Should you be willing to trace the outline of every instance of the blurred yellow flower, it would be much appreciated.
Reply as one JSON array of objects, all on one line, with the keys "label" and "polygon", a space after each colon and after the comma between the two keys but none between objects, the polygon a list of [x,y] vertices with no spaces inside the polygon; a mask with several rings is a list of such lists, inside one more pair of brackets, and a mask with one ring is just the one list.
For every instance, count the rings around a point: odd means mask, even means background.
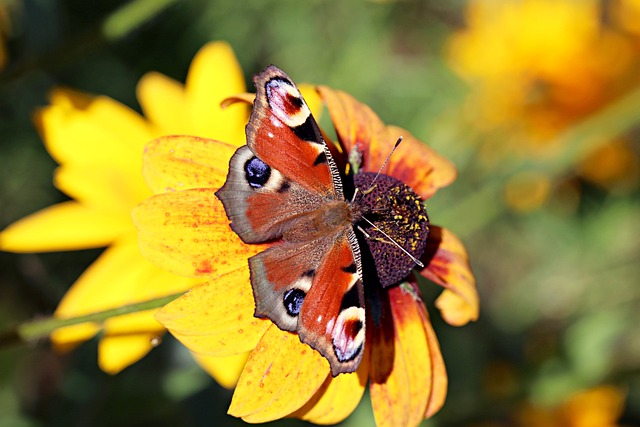
[{"label": "blurred yellow flower", "polygon": [[[453,67],[470,84],[470,96],[465,111],[475,127],[484,132],[501,130],[498,137],[494,134],[480,148],[480,158],[490,164],[503,160],[507,154],[523,158],[536,157],[541,159],[555,155],[563,148],[552,143],[559,134],[587,117],[637,84],[636,70],[639,56],[631,39],[603,21],[601,4],[594,0],[471,0],[466,11],[467,27],[452,35],[449,46],[449,60]],[[603,166],[596,160],[581,166],[581,171],[592,179],[598,180],[602,175],[597,171]],[[621,163],[607,166],[607,170],[618,169],[628,171],[636,167],[627,165],[638,160],[628,160],[626,156],[615,156]],[[627,179],[628,175],[609,173],[599,183],[605,186],[615,185],[620,179]],[[523,195],[528,200],[515,200],[512,192],[509,202],[515,202],[520,208],[524,205],[535,208],[546,199],[538,198],[538,203],[531,203],[531,195]],[[625,153],[635,158],[630,150]],[[583,159],[574,159],[578,163]]]},{"label": "blurred yellow flower", "polygon": [[[16,252],[30,252],[72,250],[108,246],[104,253],[88,268],[66,293],[55,312],[55,317],[68,318],[185,291],[197,284],[198,280],[172,275],[155,267],[140,254],[131,217],[131,208],[152,195],[142,176],[142,157],[144,144],[160,135],[186,133],[221,139],[240,145],[244,142],[244,126],[248,118],[248,110],[240,105],[222,111],[219,104],[227,97],[245,91],[244,77],[231,49],[226,43],[210,43],[201,49],[193,60],[185,85],[154,72],[144,76],[138,84],[137,93],[145,118],[118,102],[103,96],[94,97],[66,89],[55,89],[50,96],[51,104],[37,112],[36,121],[47,149],[60,166],[56,171],[54,184],[73,199],[44,209],[12,224],[0,234],[0,250]],[[102,330],[98,358],[100,367],[107,372],[116,373],[143,357],[151,350],[165,330],[154,318],[154,310],[112,318],[101,324],[82,324],[57,330],[52,337],[55,347],[62,350],[71,348]],[[226,358],[197,356],[198,361],[224,386],[233,387],[247,356],[243,354]]]},{"label": "blurred yellow flower", "polygon": [[640,36],[640,0],[613,0],[611,3],[611,17],[618,26],[624,30],[636,35],[636,36]]},{"label": "blurred yellow flower", "polygon": [[531,427],[614,427],[619,425],[617,421],[621,417],[624,407],[625,393],[614,386],[605,385],[578,392],[570,396],[563,402],[555,408],[547,408],[532,404],[528,404],[518,413],[516,425]]}]

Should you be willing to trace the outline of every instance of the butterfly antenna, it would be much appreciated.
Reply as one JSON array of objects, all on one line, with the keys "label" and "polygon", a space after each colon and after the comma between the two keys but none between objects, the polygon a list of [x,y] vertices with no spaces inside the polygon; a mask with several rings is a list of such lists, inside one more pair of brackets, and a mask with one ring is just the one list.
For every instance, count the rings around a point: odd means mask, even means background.
[{"label": "butterfly antenna", "polygon": [[397,148],[400,144],[402,142],[403,138],[404,137],[400,136],[394,145],[394,146],[388,155],[383,164],[379,169],[376,175],[371,182],[369,188],[372,188],[375,182],[379,176],[385,168],[392,155]]},{"label": "butterfly antenna", "polygon": [[[410,253],[391,237],[372,222],[365,217],[361,217],[364,220],[374,228],[386,237],[391,243],[395,245],[401,250],[417,265],[421,268],[423,268],[424,264]],[[368,237],[370,237],[365,231],[361,229],[362,232]]]},{"label": "butterfly antenna", "polygon": [[[377,173],[371,182],[368,189],[362,193],[366,195],[374,186],[375,182],[379,176],[385,168],[392,155],[397,148],[403,140],[403,136],[400,136],[394,145],[394,146],[388,155],[383,164],[379,169]],[[352,197],[351,202],[355,200],[357,195],[359,191],[359,188],[356,188]]]}]

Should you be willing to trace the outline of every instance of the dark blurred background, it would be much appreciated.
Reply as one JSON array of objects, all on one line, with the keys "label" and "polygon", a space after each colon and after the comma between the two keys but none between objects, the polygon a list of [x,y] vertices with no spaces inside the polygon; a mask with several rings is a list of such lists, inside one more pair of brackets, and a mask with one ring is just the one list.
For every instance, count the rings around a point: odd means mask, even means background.
[{"label": "dark blurred background", "polygon": [[[47,93],[57,85],[111,97],[140,112],[135,95],[136,82],[152,69],[183,82],[193,55],[209,40],[223,40],[231,44],[247,78],[274,62],[296,81],[329,85],[347,91],[373,108],[385,122],[402,126],[457,163],[459,179],[428,202],[431,221],[452,230],[467,244],[481,297],[481,316],[478,322],[457,329],[443,322],[432,304],[440,289],[425,287],[425,296],[448,369],[450,385],[445,407],[424,426],[586,426],[640,425],[640,203],[638,170],[640,107],[638,63],[640,57],[640,4],[632,0],[598,2],[573,0],[485,1],[388,0],[368,1],[153,1],[0,0],[0,229],[34,211],[67,199],[50,183],[56,164],[48,155],[31,119],[35,108],[47,105]],[[169,337],[148,356],[114,377],[98,370],[96,339],[63,356],[52,351],[48,343],[0,348],[0,426],[165,425],[169,426],[240,425],[244,422],[225,415],[231,396],[195,365],[185,349]],[[100,250],[39,254],[0,253],[0,329],[52,313],[67,288],[99,254]],[[374,422],[367,397],[344,425],[368,425]],[[297,420],[283,420],[277,425],[302,425]]]}]

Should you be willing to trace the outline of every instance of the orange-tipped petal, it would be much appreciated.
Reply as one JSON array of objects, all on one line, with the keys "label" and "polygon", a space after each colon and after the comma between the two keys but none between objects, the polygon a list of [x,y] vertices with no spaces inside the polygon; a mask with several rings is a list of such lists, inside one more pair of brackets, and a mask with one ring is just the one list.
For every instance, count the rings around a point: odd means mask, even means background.
[{"label": "orange-tipped petal", "polygon": [[207,188],[160,194],[146,200],[133,210],[133,220],[139,231],[138,238],[140,249],[144,256],[162,269],[184,276],[197,277],[202,276],[213,277],[227,273],[247,265],[247,259],[265,249],[267,245],[245,245],[231,229],[222,204],[215,195],[216,189]]},{"label": "orange-tipped petal", "polygon": [[255,318],[253,295],[249,280],[249,269],[245,259],[245,265],[212,281],[196,286],[184,295],[163,307],[156,315],[156,319],[161,323],[179,340],[193,352],[214,356],[228,356],[248,351],[254,348],[270,324],[267,320]]},{"label": "orange-tipped petal", "polygon": [[329,376],[321,387],[312,398],[301,408],[289,416],[302,419],[317,424],[324,425],[335,424],[347,418],[355,409],[359,403],[366,387],[369,371],[369,351],[366,349],[362,360],[356,372],[345,374],[341,374],[336,377]]},{"label": "orange-tipped petal", "polygon": [[193,357],[203,369],[215,379],[218,384],[227,389],[232,389],[234,388],[243,369],[246,363],[249,354],[248,352],[229,356],[210,356],[196,353],[192,353]]},{"label": "orange-tipped petal", "polygon": [[251,353],[238,382],[228,413],[234,416],[243,418],[246,422],[257,423],[271,421],[288,415],[300,408],[313,397],[329,375],[330,369],[327,360],[307,345],[302,343],[296,335],[279,329],[272,323],[256,347]]},{"label": "orange-tipped petal", "polygon": [[223,100],[230,96],[247,91],[243,73],[231,47],[225,42],[213,42],[207,44],[198,51],[191,64],[186,83],[186,93],[189,105],[189,114],[192,124],[191,133],[203,137],[221,140],[237,146],[245,144],[244,127],[248,119],[248,109],[240,105],[232,106],[223,110],[220,106]]},{"label": "orange-tipped petal", "polygon": [[475,279],[471,270],[466,249],[458,237],[446,229],[435,226],[430,226],[430,232],[427,243],[427,248],[422,259],[426,267],[420,271],[423,276],[436,283],[446,288],[436,301],[436,305],[440,310],[444,319],[451,325],[460,326],[477,319],[479,314],[479,298],[476,287]]},{"label": "orange-tipped petal", "polygon": [[386,174],[395,177],[409,186],[424,200],[428,199],[439,189],[450,185],[457,177],[456,167],[446,158],[438,154],[432,149],[405,130],[394,126],[387,126],[385,141],[395,142],[401,135],[404,139],[390,159],[386,167]]},{"label": "orange-tipped petal", "polygon": [[326,103],[339,139],[348,154],[355,148],[362,154],[362,171],[378,172],[398,139],[402,135],[403,141],[390,159],[383,173],[395,177],[411,187],[419,195],[424,199],[431,197],[439,188],[449,185],[456,178],[456,170],[452,163],[415,138],[406,130],[393,126],[385,126],[375,113],[367,106],[362,104],[346,93],[325,87],[319,87],[318,91],[321,97]]},{"label": "orange-tipped petal", "polygon": [[383,314],[381,328],[374,332],[372,343],[370,393],[377,426],[416,426],[423,420],[432,394],[434,377],[432,356],[435,352],[439,352],[439,347],[432,348],[423,313],[423,304],[415,287],[407,283],[388,289],[388,298],[387,317]]},{"label": "orange-tipped petal", "polygon": [[168,77],[156,72],[149,72],[142,77],[138,83],[136,90],[136,94],[146,118],[155,125],[155,132],[157,135],[180,134],[188,134],[193,132],[188,115],[186,97],[184,86],[180,83]]},{"label": "orange-tipped petal", "polygon": [[448,378],[444,361],[438,340],[429,318],[429,316],[425,306],[422,303],[419,308],[423,321],[430,351],[430,358],[432,374],[432,387],[424,417],[429,418],[439,411],[442,407],[446,399],[448,384]]},{"label": "orange-tipped petal", "polygon": [[0,233],[0,249],[13,252],[37,252],[84,249],[106,246],[123,234],[132,231],[132,226],[127,216],[119,215],[99,209],[95,209],[70,201],[47,207],[12,224]]},{"label": "orange-tipped petal", "polygon": [[224,183],[228,170],[229,160],[237,148],[223,142],[191,136],[164,136],[150,142],[146,145],[143,160],[143,174],[149,186],[156,193],[184,190],[194,188],[220,188]]}]

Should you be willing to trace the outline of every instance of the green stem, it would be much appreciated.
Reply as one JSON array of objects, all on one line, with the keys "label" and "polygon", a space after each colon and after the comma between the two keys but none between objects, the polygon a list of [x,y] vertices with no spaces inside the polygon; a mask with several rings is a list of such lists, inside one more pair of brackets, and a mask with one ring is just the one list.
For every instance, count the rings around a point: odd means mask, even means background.
[{"label": "green stem", "polygon": [[66,318],[61,318],[51,317],[29,321],[21,324],[11,330],[0,333],[0,347],[20,343],[30,343],[49,336],[54,331],[63,327],[90,322],[100,323],[110,318],[118,316],[163,307],[184,293],[178,293],[137,303],[122,306],[81,316]]},{"label": "green stem", "polygon": [[106,40],[115,41],[120,39],[127,35],[144,23],[154,17],[178,0],[137,0],[129,3],[117,10],[104,20],[101,28],[102,34]]}]

